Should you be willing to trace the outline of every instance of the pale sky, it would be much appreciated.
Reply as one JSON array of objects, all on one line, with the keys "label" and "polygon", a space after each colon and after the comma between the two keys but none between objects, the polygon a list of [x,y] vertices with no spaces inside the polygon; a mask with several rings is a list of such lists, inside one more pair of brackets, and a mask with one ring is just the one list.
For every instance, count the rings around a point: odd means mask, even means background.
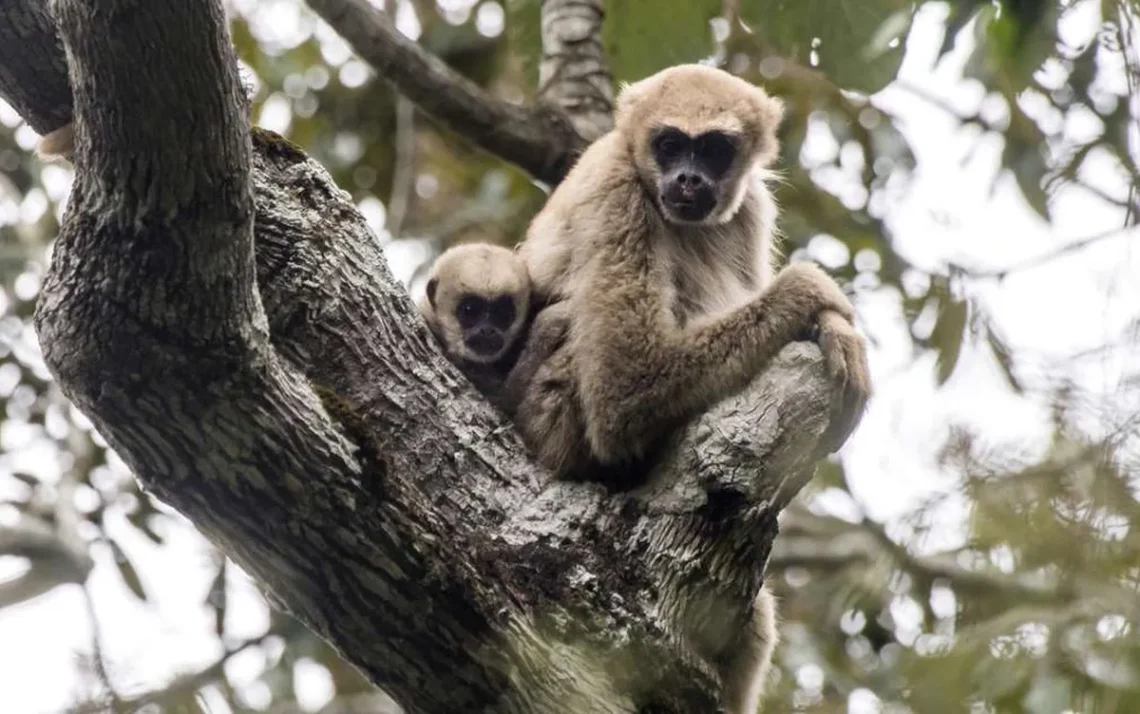
[{"label": "pale sky", "polygon": [[[875,341],[870,358],[877,393],[864,421],[843,452],[857,504],[833,494],[821,502],[840,514],[863,509],[875,518],[895,523],[930,495],[953,489],[954,480],[938,470],[934,457],[950,423],[975,425],[992,443],[1043,448],[1044,413],[1032,399],[1010,395],[988,356],[968,351],[950,383],[939,391],[933,386],[933,356],[915,360],[893,296],[881,290],[857,297],[861,328]],[[900,127],[916,152],[917,167],[908,191],[886,208],[900,253],[917,266],[937,272],[949,262],[982,267],[1011,266],[1070,242],[1117,229],[1124,224],[1123,211],[1078,188],[1064,188],[1054,197],[1054,223],[1046,224],[1026,205],[1011,177],[1002,177],[990,192],[1002,144],[996,139],[977,140],[977,129],[960,129],[944,110],[894,85],[876,95],[873,103],[901,117]],[[1122,353],[1081,361],[1072,355],[1108,343],[1124,343],[1128,324],[1140,316],[1140,258],[1133,229],[1039,267],[1020,271],[1003,282],[976,279],[961,287],[990,309],[1018,358],[1026,358],[1023,376],[1030,386],[1044,386],[1059,375],[1073,377],[1111,409],[1136,411],[1135,396],[1117,389],[1123,375],[1137,375],[1137,359]],[[160,548],[137,536],[118,509],[108,508],[106,525],[137,565],[153,601],[143,606],[125,589],[104,546],[92,548],[98,563],[90,582],[112,678],[121,696],[152,690],[180,672],[195,671],[221,655],[204,602],[211,573],[211,550],[194,530],[183,525],[167,529],[168,543]],[[22,606],[0,610],[0,709],[7,714],[54,714],[73,702],[78,686],[74,653],[90,651],[90,626],[80,588],[67,585]],[[982,100],[978,87],[959,78],[966,47],[959,47],[935,69],[930,68],[940,40],[944,8],[926,4],[916,19],[899,79],[971,115]],[[21,467],[54,480],[58,458],[40,439],[6,423],[0,426],[0,468]],[[252,585],[231,569],[233,584],[227,625],[236,640],[258,635],[268,627],[268,613]],[[311,21],[294,3],[235,3],[256,10],[263,20],[260,38],[288,47],[304,36]],[[254,648],[233,659],[227,669],[250,705],[267,701],[267,691],[254,681],[264,665],[265,650]],[[314,712],[333,694],[326,673],[317,666],[300,666],[297,675],[304,706]],[[1074,46],[1088,41],[1098,29],[1097,3],[1084,0],[1065,22],[1064,39]],[[323,24],[324,57],[340,67],[341,80],[359,85],[368,74]],[[1102,156],[1091,160],[1086,180],[1123,200],[1127,186],[1117,167]],[[937,515],[941,528],[930,548],[953,546],[961,536],[962,504],[952,499]],[[420,247],[402,242],[389,245],[388,256],[395,274],[408,277],[423,253]],[[21,206],[5,200],[0,186],[0,220],[28,219],[47,207],[42,195],[29,197]],[[70,172],[54,165],[43,174],[47,190],[55,199],[66,195]],[[838,149],[824,132],[813,132],[804,150],[809,158],[826,158]],[[1065,119],[1067,136],[1084,136],[1098,120],[1076,116]],[[270,126],[288,122],[287,105],[270,104],[259,120]],[[824,263],[835,258],[835,245],[821,238],[811,252]],[[19,571],[15,559],[0,557],[0,580]],[[361,208],[380,227],[383,207],[374,202]],[[851,713],[876,711],[865,696],[849,705]],[[413,17],[400,14],[400,27],[410,35],[419,32]],[[36,137],[25,127],[17,136],[29,150]],[[14,112],[0,104],[0,120],[15,126]],[[229,714],[217,696],[209,698],[213,713]],[[462,14],[465,0],[440,4]],[[485,17],[480,22],[493,34],[496,17]],[[126,478],[121,462],[108,477]],[[843,181],[842,177],[820,175],[820,182]]]}]

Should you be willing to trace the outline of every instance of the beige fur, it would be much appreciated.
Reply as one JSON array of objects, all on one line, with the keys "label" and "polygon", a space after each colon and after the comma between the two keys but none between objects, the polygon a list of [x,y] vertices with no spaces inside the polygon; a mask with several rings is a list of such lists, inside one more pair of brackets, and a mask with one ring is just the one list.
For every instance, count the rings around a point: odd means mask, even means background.
[{"label": "beige fur", "polygon": [[70,160],[74,152],[75,135],[74,135],[74,123],[69,123],[41,137],[36,148],[38,154],[43,158],[47,159],[62,158]]},{"label": "beige fur", "polygon": [[767,586],[762,586],[753,604],[752,616],[741,632],[741,640],[721,669],[722,687],[722,704],[727,714],[758,714],[778,638],[776,602]]},{"label": "beige fur", "polygon": [[[419,305],[422,314],[447,356],[494,405],[509,413],[512,407],[504,398],[508,377],[515,362],[531,316],[531,287],[525,264],[513,251],[499,246],[481,243],[469,243],[452,247],[438,257],[429,273],[427,290]],[[492,354],[482,354],[471,349],[466,342],[456,313],[463,296],[477,296],[488,302],[504,295],[511,297],[515,310],[515,319],[503,333],[503,347]],[[522,382],[528,376],[520,373],[515,379]]]},{"label": "beige fur", "polygon": [[[646,457],[670,430],[748,384],[787,343],[817,333],[831,372],[842,387],[834,433],[845,437],[858,421],[870,389],[862,341],[852,327],[853,308],[838,286],[819,268],[797,262],[773,277],[773,233],[777,209],[762,179],[778,152],[776,131],[783,112],[781,103],[753,85],[710,67],[687,65],[665,70],[627,88],[619,98],[615,129],[589,147],[532,223],[520,251],[539,299],[555,304],[562,336],[522,390],[514,420],[542,463],[563,475],[607,474]],[[659,197],[664,181],[650,148],[652,132],[666,125],[696,136],[713,129],[735,132],[739,140],[734,163],[716,184],[716,207],[698,223],[673,220]],[[724,644],[714,658],[721,663],[724,702],[730,714],[753,714],[775,641],[771,598],[762,589],[743,640]]]}]

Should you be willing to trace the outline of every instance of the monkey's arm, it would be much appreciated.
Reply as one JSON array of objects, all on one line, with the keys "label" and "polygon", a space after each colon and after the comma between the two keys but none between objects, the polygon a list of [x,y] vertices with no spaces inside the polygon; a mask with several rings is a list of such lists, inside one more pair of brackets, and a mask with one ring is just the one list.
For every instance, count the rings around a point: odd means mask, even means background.
[{"label": "monkey's arm", "polygon": [[825,310],[818,318],[818,333],[816,340],[823,354],[833,382],[839,386],[838,394],[834,402],[830,425],[822,440],[828,447],[829,451],[835,451],[843,444],[860,422],[867,402],[871,394],[871,383],[864,342],[850,321],[843,314]]},{"label": "monkey's arm", "polygon": [[[573,314],[588,316],[589,328],[575,331],[573,349],[587,439],[594,456],[603,464],[641,457],[662,431],[690,418],[747,385],[784,346],[805,332],[825,310],[835,313],[840,319],[849,320],[854,316],[850,302],[830,277],[812,264],[793,264],[780,273],[772,285],[752,302],[709,323],[681,331],[668,323],[663,297],[650,287],[655,281],[628,279],[618,274],[625,264],[601,254],[592,263],[591,289],[574,295]],[[605,309],[596,303],[602,295],[606,304],[621,303],[620,309]]]},{"label": "monkey's arm", "polygon": [[500,398],[500,407],[508,414],[513,416],[526,391],[539,369],[556,350],[564,343],[568,332],[570,319],[570,305],[566,300],[545,307],[536,315],[526,338],[526,343],[515,364],[507,375]]}]

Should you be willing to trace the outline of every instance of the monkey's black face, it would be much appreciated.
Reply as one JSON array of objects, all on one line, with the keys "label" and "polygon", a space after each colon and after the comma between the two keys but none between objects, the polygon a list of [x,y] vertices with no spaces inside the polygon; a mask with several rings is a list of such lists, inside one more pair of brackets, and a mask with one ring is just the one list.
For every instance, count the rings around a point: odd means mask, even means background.
[{"label": "monkey's black face", "polygon": [[462,332],[464,343],[474,356],[489,362],[496,360],[507,344],[507,334],[517,318],[515,302],[511,295],[501,295],[488,298],[480,295],[469,294],[463,296],[457,304],[455,316]]},{"label": "monkey's black face", "polygon": [[654,158],[660,172],[659,201],[668,219],[682,223],[700,223],[707,220],[723,199],[723,186],[737,155],[738,138],[722,131],[710,131],[694,137],[673,127],[665,127],[652,134],[651,145]]}]

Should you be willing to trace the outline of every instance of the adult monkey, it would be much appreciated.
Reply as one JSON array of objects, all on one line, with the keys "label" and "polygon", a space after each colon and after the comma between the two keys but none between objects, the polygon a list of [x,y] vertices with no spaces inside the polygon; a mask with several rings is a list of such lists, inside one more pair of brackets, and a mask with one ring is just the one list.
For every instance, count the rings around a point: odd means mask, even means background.
[{"label": "adult monkey", "polygon": [[[759,88],[720,70],[694,64],[666,69],[625,89],[618,98],[615,129],[590,146],[535,218],[520,249],[538,298],[551,304],[536,319],[521,360],[541,363],[520,396],[514,420],[541,462],[560,474],[609,479],[644,458],[672,429],[747,385],[788,342],[815,334],[830,371],[842,388],[829,440],[836,447],[857,424],[870,391],[864,345],[851,324],[854,308],[833,280],[815,266],[795,263],[774,276],[772,262],[776,206],[762,179],[778,153],[777,132],[783,105]],[[774,604],[764,588],[757,595],[746,622],[727,625],[695,605],[682,624],[696,646],[721,671],[723,707],[731,714],[754,714],[775,643]],[[681,611],[690,612],[687,603],[674,603]]]},{"label": "adult monkey", "polygon": [[720,70],[698,64],[672,67],[626,88],[618,98],[615,128],[588,148],[533,221],[520,248],[537,297],[552,305],[539,314],[525,358],[546,358],[521,398],[515,421],[544,465],[558,472],[587,474],[624,465],[645,456],[666,432],[746,386],[788,342],[815,334],[834,377],[844,386],[830,441],[840,443],[858,422],[870,390],[863,342],[852,326],[853,306],[832,279],[814,265],[795,263],[773,276],[773,235],[777,209],[763,178],[778,153],[777,132],[783,105],[759,88]]}]

